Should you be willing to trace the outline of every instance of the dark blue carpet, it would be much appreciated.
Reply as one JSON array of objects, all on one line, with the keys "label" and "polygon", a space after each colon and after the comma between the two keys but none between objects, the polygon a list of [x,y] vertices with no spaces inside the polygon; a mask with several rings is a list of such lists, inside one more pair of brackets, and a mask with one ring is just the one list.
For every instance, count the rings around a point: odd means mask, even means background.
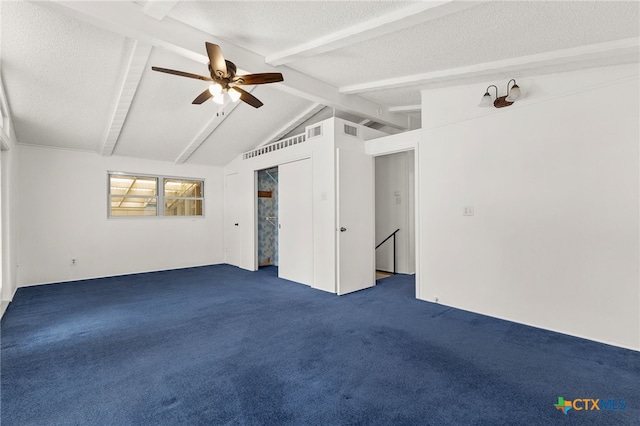
[{"label": "dark blue carpet", "polygon": [[[249,273],[227,264],[19,289],[2,322],[1,415],[2,425],[187,425],[210,424],[247,425],[566,425],[640,425],[640,353],[562,335],[416,300],[413,277],[400,275],[380,281],[375,288],[340,297],[277,278],[275,267]],[[554,408],[560,396],[566,399],[615,399],[613,408],[622,408],[618,400],[624,398],[625,410],[570,410],[566,415]]]}]

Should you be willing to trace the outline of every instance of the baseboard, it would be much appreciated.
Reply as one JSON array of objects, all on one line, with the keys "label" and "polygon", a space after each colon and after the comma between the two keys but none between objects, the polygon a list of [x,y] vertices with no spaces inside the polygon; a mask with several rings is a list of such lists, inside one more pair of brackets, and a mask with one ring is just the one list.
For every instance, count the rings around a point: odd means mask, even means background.
[{"label": "baseboard", "polygon": [[7,309],[9,305],[13,299],[17,290],[17,289],[18,288],[14,289],[11,295],[9,300],[2,300],[0,304],[0,319],[2,318]]},{"label": "baseboard", "polygon": [[37,286],[46,285],[53,285],[62,283],[77,282],[98,279],[116,277],[121,277],[131,275],[145,274],[186,269],[205,267],[218,265],[225,264],[223,263],[216,263],[210,264],[196,265],[172,268],[164,269],[155,269],[139,271],[135,272],[123,273],[119,273],[111,275],[88,276],[81,278],[68,279],[44,282],[36,283],[22,284],[18,285],[18,288]]},{"label": "baseboard", "polygon": [[419,300],[464,311],[505,321],[530,327],[565,335],[590,341],[611,346],[630,350],[640,352],[640,346],[637,347],[618,342],[616,342],[584,335],[577,333],[572,333],[553,327],[544,327],[539,325],[510,318],[463,308],[453,305],[445,304],[422,298],[416,298]]},{"label": "baseboard", "polygon": [[393,274],[408,275],[415,275],[415,272],[400,272],[396,271],[395,273],[391,271],[389,271],[382,269],[376,268],[376,272],[377,271],[385,273]]}]

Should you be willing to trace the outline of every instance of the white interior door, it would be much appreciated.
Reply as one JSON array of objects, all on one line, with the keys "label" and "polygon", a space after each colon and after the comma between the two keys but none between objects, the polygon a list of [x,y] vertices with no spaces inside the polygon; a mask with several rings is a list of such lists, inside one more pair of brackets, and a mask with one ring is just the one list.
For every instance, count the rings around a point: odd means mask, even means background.
[{"label": "white interior door", "polygon": [[373,157],[359,152],[337,149],[337,227],[337,293],[340,295],[370,287],[375,286],[375,260],[374,183]]},{"label": "white interior door", "polygon": [[312,194],[312,164],[310,158],[290,163],[279,165],[278,174],[278,219],[279,223],[278,246],[279,253],[278,260],[278,274],[281,278],[308,285],[313,285],[313,227]]},{"label": "white interior door", "polygon": [[240,266],[241,260],[241,234],[240,211],[240,188],[239,173],[225,175],[224,210],[224,227],[225,249],[225,262],[231,265]]}]

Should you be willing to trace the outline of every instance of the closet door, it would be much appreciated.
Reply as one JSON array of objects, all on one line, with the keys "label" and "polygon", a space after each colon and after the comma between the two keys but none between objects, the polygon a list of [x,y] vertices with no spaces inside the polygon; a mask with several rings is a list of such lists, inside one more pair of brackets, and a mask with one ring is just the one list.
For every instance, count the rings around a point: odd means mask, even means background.
[{"label": "closet door", "polygon": [[239,173],[225,175],[224,210],[224,228],[225,250],[225,263],[236,266],[240,266],[241,260],[241,227],[240,214],[240,194]]},{"label": "closet door", "polygon": [[278,207],[279,229],[278,241],[279,255],[278,273],[280,278],[312,286],[313,280],[313,222],[312,199],[312,159],[305,159],[290,163],[279,165],[278,174]]}]

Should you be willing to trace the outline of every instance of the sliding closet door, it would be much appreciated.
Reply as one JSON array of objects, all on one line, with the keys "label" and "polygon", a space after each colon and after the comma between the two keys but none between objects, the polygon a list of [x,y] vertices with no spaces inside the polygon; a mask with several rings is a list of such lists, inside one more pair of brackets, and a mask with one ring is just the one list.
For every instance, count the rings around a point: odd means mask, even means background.
[{"label": "sliding closet door", "polygon": [[290,163],[279,165],[278,198],[279,233],[278,237],[279,257],[279,277],[311,286],[313,282],[313,231],[312,208],[312,164],[310,158]]}]

